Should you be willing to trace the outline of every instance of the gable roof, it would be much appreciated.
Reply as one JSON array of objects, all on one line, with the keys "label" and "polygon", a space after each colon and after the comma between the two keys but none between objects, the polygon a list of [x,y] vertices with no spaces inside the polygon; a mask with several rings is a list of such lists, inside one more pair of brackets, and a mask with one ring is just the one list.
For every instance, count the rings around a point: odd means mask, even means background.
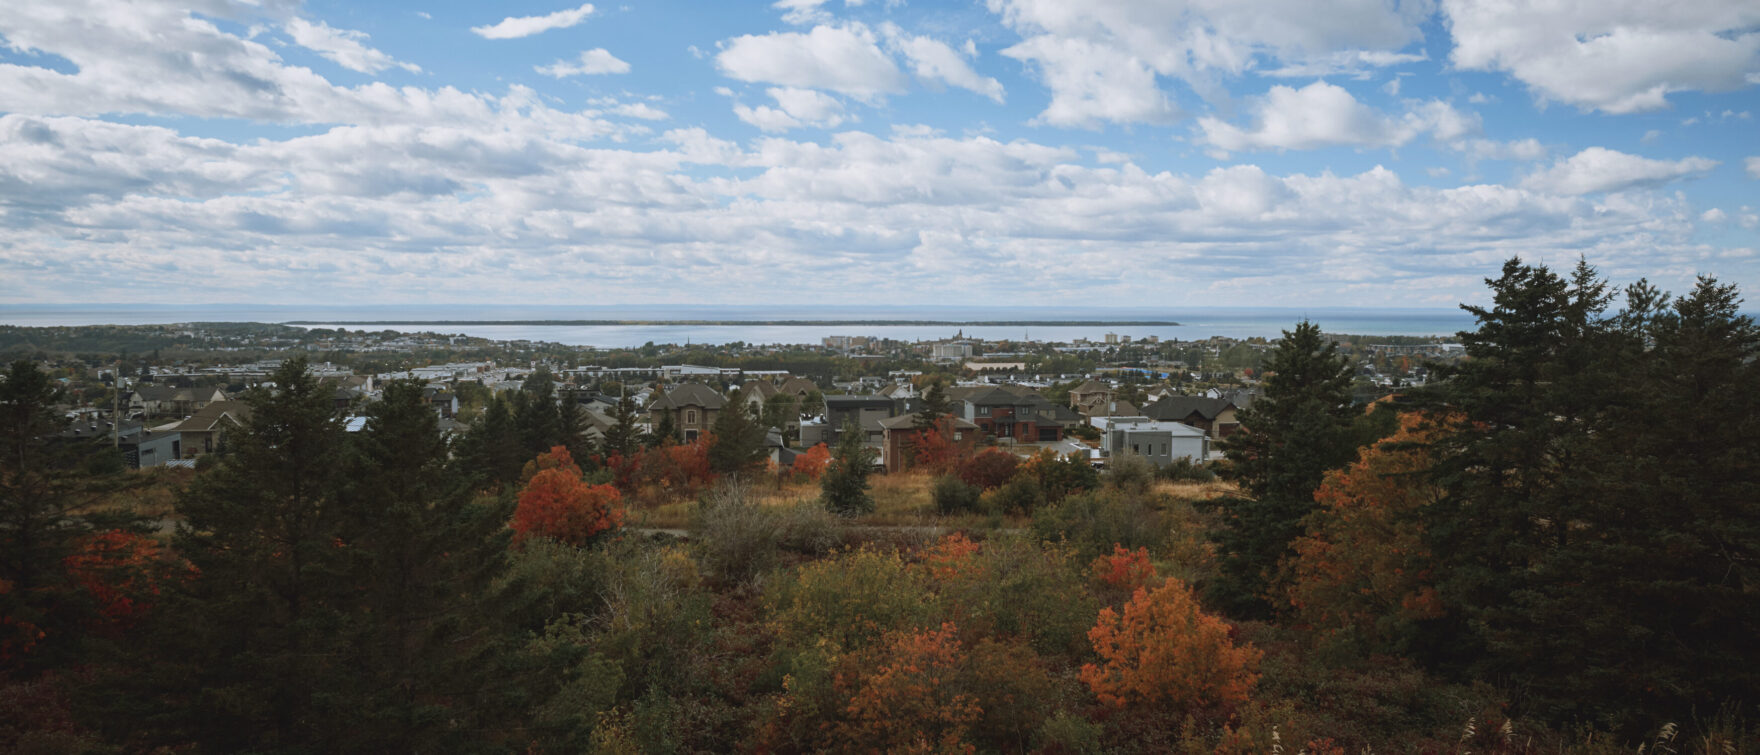
[{"label": "gable roof", "polygon": [[1080,385],[1070,390],[1070,394],[1081,394],[1101,392],[1106,392],[1110,393],[1114,390],[1111,386],[1092,379],[1089,379]]},{"label": "gable roof", "polygon": [[778,387],[778,391],[803,396],[812,392],[820,390],[818,386],[812,382],[800,377],[790,377]]},{"label": "gable roof", "polygon": [[212,402],[178,425],[176,429],[181,432],[200,432],[214,430],[223,420],[241,425],[249,419],[251,412],[249,405],[244,401],[228,400]]},{"label": "gable roof", "polygon": [[656,410],[668,410],[690,406],[694,406],[709,409],[719,409],[725,406],[727,401],[721,394],[705,385],[698,383],[685,383],[677,386],[652,403],[649,409]]},{"label": "gable roof", "polygon": [[1158,420],[1179,421],[1195,414],[1206,420],[1213,420],[1224,411],[1234,406],[1228,399],[1193,396],[1167,396],[1143,407],[1143,415]]},{"label": "gable roof", "polygon": [[755,395],[759,401],[765,401],[781,392],[774,384],[764,380],[749,380],[740,387],[741,395],[749,402]]}]

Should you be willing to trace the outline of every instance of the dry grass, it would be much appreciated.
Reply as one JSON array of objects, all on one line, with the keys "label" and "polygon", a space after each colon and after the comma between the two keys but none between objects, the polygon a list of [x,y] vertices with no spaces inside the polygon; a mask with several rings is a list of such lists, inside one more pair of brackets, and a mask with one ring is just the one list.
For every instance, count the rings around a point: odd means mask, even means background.
[{"label": "dry grass", "polygon": [[1157,481],[1152,488],[1153,492],[1170,496],[1178,500],[1189,501],[1204,501],[1224,496],[1239,495],[1240,491],[1237,485],[1231,482],[1219,480],[1208,482],[1177,481],[1179,482]]}]

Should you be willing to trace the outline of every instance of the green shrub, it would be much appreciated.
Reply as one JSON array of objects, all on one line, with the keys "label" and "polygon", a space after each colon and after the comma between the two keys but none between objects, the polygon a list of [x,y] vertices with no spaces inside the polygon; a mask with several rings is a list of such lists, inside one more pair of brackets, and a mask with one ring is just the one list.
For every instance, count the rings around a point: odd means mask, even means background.
[{"label": "green shrub", "polygon": [[1188,481],[1193,482],[1212,482],[1218,477],[1208,466],[1194,461],[1188,457],[1180,457],[1156,470],[1156,476],[1163,480],[1178,482]]},{"label": "green shrub", "polygon": [[1116,488],[1141,494],[1147,492],[1153,483],[1156,475],[1155,465],[1142,455],[1132,453],[1120,453],[1113,456],[1110,467],[1105,476],[1105,482]]},{"label": "green shrub", "polygon": [[938,511],[943,514],[958,514],[972,512],[978,510],[982,490],[976,486],[968,484],[957,477],[950,475],[941,475],[934,480],[931,490],[932,499]]},{"label": "green shrub", "polygon": [[703,493],[699,499],[693,522],[693,531],[700,560],[709,573],[725,583],[745,583],[777,566],[784,550],[813,556],[828,551],[839,539],[839,526],[835,517],[820,507],[809,505],[767,507],[757,503],[747,486],[741,483],[725,482]]},{"label": "green shrub", "polygon": [[1030,476],[1020,475],[999,487],[986,492],[981,496],[980,504],[985,512],[1029,515],[1043,506],[1046,502],[1046,497],[1037,480]]}]

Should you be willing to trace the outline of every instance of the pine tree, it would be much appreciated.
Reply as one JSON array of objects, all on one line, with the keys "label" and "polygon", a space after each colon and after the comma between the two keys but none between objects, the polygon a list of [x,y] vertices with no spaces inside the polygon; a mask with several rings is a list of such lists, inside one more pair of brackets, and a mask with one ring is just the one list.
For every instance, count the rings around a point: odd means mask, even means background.
[{"label": "pine tree", "polygon": [[151,719],[172,722],[171,742],[190,741],[213,751],[272,750],[337,750],[346,732],[349,702],[335,693],[351,686],[343,628],[349,624],[349,603],[359,588],[352,582],[356,520],[339,502],[345,465],[344,432],[332,409],[332,398],[306,370],[304,359],[293,359],[270,376],[274,389],[258,388],[249,393],[250,419],[233,437],[232,451],[216,468],[200,476],[176,506],[185,519],[175,537],[176,547],[199,575],[168,601],[159,635],[150,644],[158,659],[148,677],[161,686],[143,697],[165,706]]},{"label": "pine tree", "polygon": [[945,415],[950,414],[952,410],[951,402],[947,398],[943,382],[936,379],[924,396],[921,408],[916,414],[913,423],[913,428],[920,431],[932,430],[936,428],[938,420]]},{"label": "pine tree", "polygon": [[1230,611],[1242,615],[1263,615],[1270,606],[1265,600],[1269,577],[1289,550],[1290,543],[1303,532],[1302,521],[1314,508],[1313,494],[1327,471],[1353,461],[1358,444],[1352,420],[1358,413],[1351,408],[1351,368],[1314,323],[1305,320],[1289,331],[1267,357],[1264,395],[1239,414],[1242,428],[1223,443],[1230,475],[1239,481],[1249,497],[1233,501],[1226,513],[1228,526],[1217,535],[1223,556],[1220,577],[1212,586],[1210,594]]},{"label": "pine tree", "polygon": [[715,440],[707,452],[711,471],[719,475],[743,476],[761,467],[765,456],[765,428],[754,422],[737,390],[719,413],[710,430]]},{"label": "pine tree", "polygon": [[612,426],[606,432],[602,444],[604,452],[608,455],[620,455],[627,458],[633,455],[639,447],[638,430],[636,426],[635,407],[633,400],[625,394],[618,403],[614,411]]},{"label": "pine tree", "polygon": [[43,631],[47,642],[56,642],[53,613],[63,601],[58,595],[65,578],[58,566],[72,551],[73,540],[86,530],[73,512],[75,501],[68,472],[72,464],[71,441],[59,443],[55,437],[67,424],[53,410],[61,392],[52,380],[29,361],[15,361],[0,379],[0,584],[0,659],[12,663],[33,651]]},{"label": "pine tree", "polygon": [[520,458],[529,459],[557,445],[566,445],[564,434],[562,412],[557,399],[552,375],[546,366],[539,366],[524,382],[514,398],[513,411],[513,423],[517,429],[521,448]]},{"label": "pine tree", "polygon": [[437,417],[423,401],[421,383],[399,381],[386,386],[381,400],[370,407],[364,431],[355,436],[342,503],[349,518],[350,582],[360,588],[348,601],[351,620],[346,630],[356,676],[345,690],[332,691],[353,696],[342,749],[356,751],[395,749],[430,751],[458,749],[468,738],[475,708],[470,694],[481,682],[482,625],[472,614],[477,599],[501,565],[507,542],[505,504],[475,503],[467,480],[446,466],[446,443],[438,431]]},{"label": "pine tree", "polygon": [[868,491],[868,478],[872,470],[873,452],[863,443],[863,433],[853,421],[845,425],[829,466],[821,479],[822,497],[826,508],[833,513],[847,517],[872,512],[876,504]]},{"label": "pine tree", "polygon": [[506,398],[492,394],[488,400],[487,406],[459,440],[455,463],[462,472],[475,478],[480,485],[491,487],[505,486],[517,481],[521,467],[529,457],[523,454],[523,442]]}]

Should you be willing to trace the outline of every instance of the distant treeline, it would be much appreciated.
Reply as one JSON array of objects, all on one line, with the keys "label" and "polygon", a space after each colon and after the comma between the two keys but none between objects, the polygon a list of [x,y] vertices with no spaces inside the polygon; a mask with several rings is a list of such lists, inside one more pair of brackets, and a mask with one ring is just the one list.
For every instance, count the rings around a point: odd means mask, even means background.
[{"label": "distant treeline", "polygon": [[397,320],[375,321],[289,321],[288,325],[346,325],[379,326],[405,325],[418,326],[483,326],[490,325],[533,326],[887,326],[1038,327],[1077,326],[1136,327],[1151,326],[1155,327],[1178,326],[1179,322],[1148,320],[1109,320],[1101,321],[1079,320],[936,320],[872,319],[865,320],[829,319],[755,320],[628,320],[595,319],[591,320]]}]

